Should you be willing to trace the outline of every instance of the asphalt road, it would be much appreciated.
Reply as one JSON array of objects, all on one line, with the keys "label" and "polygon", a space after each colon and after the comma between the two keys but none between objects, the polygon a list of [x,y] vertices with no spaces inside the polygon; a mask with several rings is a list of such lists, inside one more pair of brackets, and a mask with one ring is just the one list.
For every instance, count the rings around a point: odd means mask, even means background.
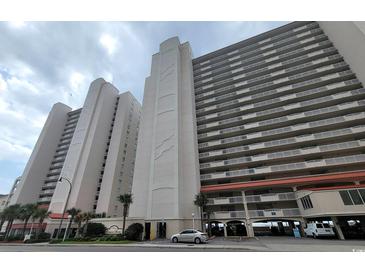
[{"label": "asphalt road", "polygon": [[48,246],[26,245],[16,245],[8,246],[0,245],[0,252],[237,252],[250,251],[248,250],[233,250],[211,249],[206,249],[172,248],[150,247],[138,247],[120,246],[116,247],[112,246],[60,246],[54,245]]}]

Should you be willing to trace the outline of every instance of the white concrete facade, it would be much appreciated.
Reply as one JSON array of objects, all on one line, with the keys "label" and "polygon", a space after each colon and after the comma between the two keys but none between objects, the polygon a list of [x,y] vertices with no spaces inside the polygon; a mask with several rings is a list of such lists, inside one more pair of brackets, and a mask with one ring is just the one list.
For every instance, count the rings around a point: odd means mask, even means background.
[{"label": "white concrete facade", "polygon": [[196,139],[196,132],[192,61],[191,49],[188,43],[181,44],[176,36],[161,43],[159,53],[153,55],[152,62],[151,75],[146,79],[140,131],[138,141],[135,170],[132,191],[134,201],[130,209],[129,217],[142,219],[146,222],[152,222],[151,231],[156,231],[155,226],[157,222],[167,222],[167,235],[170,235],[180,229],[184,228],[186,222],[191,220],[192,213],[198,216],[197,208],[193,204],[194,197],[199,191],[200,186],[199,182],[198,155]]},{"label": "white concrete facade", "polygon": [[[72,182],[72,190],[68,201],[67,208],[75,207],[85,212],[104,212],[109,215],[121,214],[120,210],[114,210],[116,204],[114,193],[121,193],[129,190],[132,183],[132,176],[126,177],[120,176],[121,166],[117,161],[122,157],[124,144],[129,145],[130,150],[126,159],[126,169],[132,167],[134,161],[135,137],[138,131],[139,109],[139,104],[130,93],[122,94],[119,98],[119,91],[112,85],[102,79],[98,79],[92,82],[79,118],[60,176],[67,178]],[[56,189],[49,207],[53,213],[62,213],[69,190],[69,184],[62,183],[57,185]],[[112,194],[112,190],[119,187],[119,179],[124,180],[122,187]],[[133,125],[132,134],[126,134],[127,129]],[[133,100],[134,111],[129,112]],[[131,123],[128,119],[127,113],[131,113]]]},{"label": "white concrete facade", "polygon": [[20,180],[8,205],[17,204],[37,203],[42,186],[47,176],[48,171],[60,140],[67,118],[67,113],[71,111],[71,108],[61,103],[57,103],[52,107],[45,124],[38,139],[24,170]]}]

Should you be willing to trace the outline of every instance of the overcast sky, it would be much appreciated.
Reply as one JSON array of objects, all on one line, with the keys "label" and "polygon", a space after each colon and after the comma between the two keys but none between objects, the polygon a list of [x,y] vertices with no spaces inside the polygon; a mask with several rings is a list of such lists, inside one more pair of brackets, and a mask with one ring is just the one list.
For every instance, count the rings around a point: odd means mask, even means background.
[{"label": "overcast sky", "polygon": [[145,77],[149,74],[152,54],[158,52],[159,44],[166,39],[173,36],[179,36],[181,42],[189,41],[196,57],[285,24],[285,22],[0,22],[0,193],[8,193],[15,178],[21,175],[53,103],[62,102],[74,108],[81,107],[91,81],[99,77],[111,82],[121,91],[131,91],[138,100],[142,102]]}]

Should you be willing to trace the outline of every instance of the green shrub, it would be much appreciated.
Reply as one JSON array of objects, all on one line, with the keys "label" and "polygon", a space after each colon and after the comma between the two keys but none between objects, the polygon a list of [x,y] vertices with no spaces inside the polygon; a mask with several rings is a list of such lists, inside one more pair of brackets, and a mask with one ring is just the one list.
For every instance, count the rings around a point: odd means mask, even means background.
[{"label": "green shrub", "polygon": [[96,237],[105,235],[106,229],[106,228],[103,224],[99,223],[89,223],[87,227],[86,235],[84,236],[89,237]]},{"label": "green shrub", "polygon": [[48,242],[51,244],[56,244],[62,242],[62,240],[60,239],[53,239]]},{"label": "green shrub", "polygon": [[41,240],[49,240],[51,238],[51,234],[50,233],[42,232],[38,234],[38,239]]},{"label": "green shrub", "polygon": [[142,224],[138,223],[133,223],[126,229],[125,234],[127,240],[138,241],[142,240],[142,236],[144,228]]},{"label": "green shrub", "polygon": [[24,239],[25,238],[20,235],[16,235],[18,236],[10,236],[5,240],[8,241],[19,241]]}]

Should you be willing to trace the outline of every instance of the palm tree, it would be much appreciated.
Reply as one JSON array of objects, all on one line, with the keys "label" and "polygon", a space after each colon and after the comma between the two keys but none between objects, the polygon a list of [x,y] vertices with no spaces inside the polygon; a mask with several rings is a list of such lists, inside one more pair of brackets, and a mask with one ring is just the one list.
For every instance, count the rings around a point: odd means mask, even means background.
[{"label": "palm tree", "polygon": [[19,204],[16,204],[9,206],[4,209],[3,214],[5,215],[5,219],[6,219],[8,223],[7,224],[5,234],[5,238],[6,240],[9,236],[14,219],[17,219],[19,215],[21,206]]},{"label": "palm tree", "polygon": [[203,212],[205,212],[207,213],[208,225],[208,235],[211,236],[210,219],[210,213],[212,213],[208,210],[207,209],[208,199],[205,193],[200,193],[195,196],[194,204],[200,208],[201,221],[201,225],[202,231],[204,231]]},{"label": "palm tree", "polygon": [[3,225],[6,220],[6,216],[3,211],[1,212],[0,213],[0,232],[1,230]]},{"label": "palm tree", "polygon": [[19,219],[23,220],[24,222],[22,234],[22,237],[24,237],[27,224],[28,224],[29,220],[36,211],[38,206],[37,204],[26,204],[22,206],[21,206],[19,214]]},{"label": "palm tree", "polygon": [[132,194],[128,193],[123,194],[118,197],[119,202],[121,202],[123,206],[123,222],[122,235],[124,235],[125,229],[125,222],[129,207],[132,202],[133,204]]},{"label": "palm tree", "polygon": [[94,214],[90,212],[86,212],[82,214],[83,220],[84,222],[85,220],[85,223],[83,229],[83,233],[82,233],[84,237],[86,235],[87,231],[88,224],[91,219],[94,218]]},{"label": "palm tree", "polygon": [[39,232],[43,232],[43,225],[42,225],[44,221],[51,213],[51,212],[47,210],[49,209],[43,208],[38,207],[33,216],[34,219],[38,218],[39,226],[40,227],[37,231],[36,229],[36,238],[38,238]]},{"label": "palm tree", "polygon": [[83,214],[77,214],[75,217],[74,222],[77,223],[77,228],[75,238],[78,238],[80,233],[82,223],[84,219],[83,216]]},{"label": "palm tree", "polygon": [[[72,208],[66,211],[71,217],[69,223],[67,227],[69,228],[74,220],[75,216],[77,216],[80,212],[81,214],[81,210],[80,209]],[[68,238],[69,234],[68,228],[67,231],[65,233],[67,232],[66,237],[67,238]]]}]

